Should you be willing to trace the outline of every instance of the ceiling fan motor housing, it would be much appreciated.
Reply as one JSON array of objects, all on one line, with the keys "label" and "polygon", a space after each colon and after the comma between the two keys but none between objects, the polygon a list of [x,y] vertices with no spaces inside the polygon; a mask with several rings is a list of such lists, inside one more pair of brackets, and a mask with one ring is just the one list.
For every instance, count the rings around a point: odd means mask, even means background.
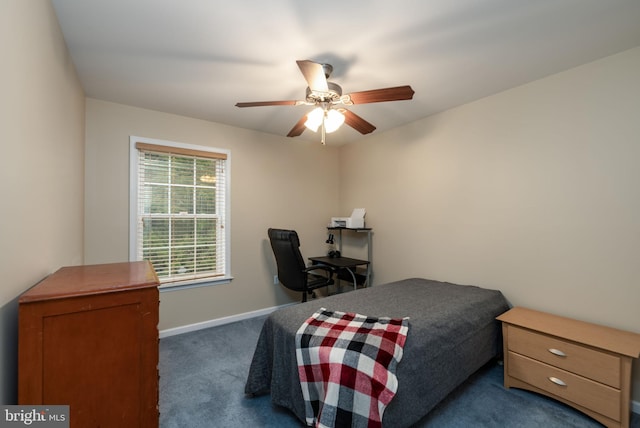
[{"label": "ceiling fan motor housing", "polygon": [[323,63],[321,64],[325,75],[325,77],[327,80],[330,76],[333,70],[333,68],[331,64]]},{"label": "ceiling fan motor housing", "polygon": [[307,87],[306,92],[306,98],[307,102],[313,103],[324,102],[335,102],[339,101],[342,95],[342,88],[338,84],[331,82],[327,82],[328,90],[327,92],[321,91],[315,91]]}]

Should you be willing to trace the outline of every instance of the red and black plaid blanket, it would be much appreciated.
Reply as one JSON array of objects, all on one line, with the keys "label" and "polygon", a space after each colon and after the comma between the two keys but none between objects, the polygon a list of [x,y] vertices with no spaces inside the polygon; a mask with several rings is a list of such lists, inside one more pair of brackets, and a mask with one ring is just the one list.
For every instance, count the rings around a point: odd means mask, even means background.
[{"label": "red and black plaid blanket", "polygon": [[380,427],[384,410],[396,393],[398,384],[395,370],[402,357],[404,345],[408,331],[408,318],[375,318],[353,313],[335,312],[321,308],[302,324],[296,335],[296,354],[299,374],[305,405],[306,422],[309,426],[326,427]]}]

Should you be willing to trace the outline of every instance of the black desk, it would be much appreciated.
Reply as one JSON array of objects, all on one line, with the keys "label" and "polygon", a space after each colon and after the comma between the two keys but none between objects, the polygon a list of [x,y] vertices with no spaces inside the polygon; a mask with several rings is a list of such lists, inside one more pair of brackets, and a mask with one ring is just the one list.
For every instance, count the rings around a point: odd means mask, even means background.
[{"label": "black desk", "polygon": [[[310,257],[309,260],[311,260],[313,264],[318,264],[325,265],[335,270],[339,275],[339,271],[347,271],[353,280],[354,290],[356,289],[358,283],[355,270],[358,266],[367,266],[371,263],[366,260],[356,259],[345,257],[336,257],[320,256],[318,257]],[[366,274],[364,283],[368,286],[366,283],[368,276]]]}]

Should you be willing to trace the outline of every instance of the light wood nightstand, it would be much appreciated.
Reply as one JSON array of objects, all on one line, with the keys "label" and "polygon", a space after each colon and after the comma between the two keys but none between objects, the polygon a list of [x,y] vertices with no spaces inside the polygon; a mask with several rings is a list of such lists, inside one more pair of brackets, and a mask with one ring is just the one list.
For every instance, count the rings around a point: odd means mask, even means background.
[{"label": "light wood nightstand", "polygon": [[533,391],[556,399],[581,411],[608,427],[628,427],[630,420],[631,378],[632,360],[640,356],[640,334],[633,333],[519,307],[515,307],[496,318],[502,322],[504,346],[504,384],[506,388],[514,387]]}]

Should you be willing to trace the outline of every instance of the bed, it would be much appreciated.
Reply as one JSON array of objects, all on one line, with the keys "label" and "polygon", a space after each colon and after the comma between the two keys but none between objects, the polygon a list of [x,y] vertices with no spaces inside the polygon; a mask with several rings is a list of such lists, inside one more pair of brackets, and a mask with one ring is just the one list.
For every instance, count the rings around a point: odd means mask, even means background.
[{"label": "bed", "polygon": [[305,422],[305,410],[297,368],[295,341],[295,333],[305,321],[321,307],[336,311],[353,312],[374,317],[411,317],[402,360],[397,367],[398,386],[396,395],[384,412],[382,425],[392,427],[407,427],[417,422],[468,377],[501,352],[500,325],[494,318],[509,309],[508,303],[500,291],[465,285],[460,285],[419,278],[412,278],[319,299],[274,311],[265,321],[256,346],[245,387],[245,393],[252,396],[270,393],[272,403],[291,410],[301,421]]}]

